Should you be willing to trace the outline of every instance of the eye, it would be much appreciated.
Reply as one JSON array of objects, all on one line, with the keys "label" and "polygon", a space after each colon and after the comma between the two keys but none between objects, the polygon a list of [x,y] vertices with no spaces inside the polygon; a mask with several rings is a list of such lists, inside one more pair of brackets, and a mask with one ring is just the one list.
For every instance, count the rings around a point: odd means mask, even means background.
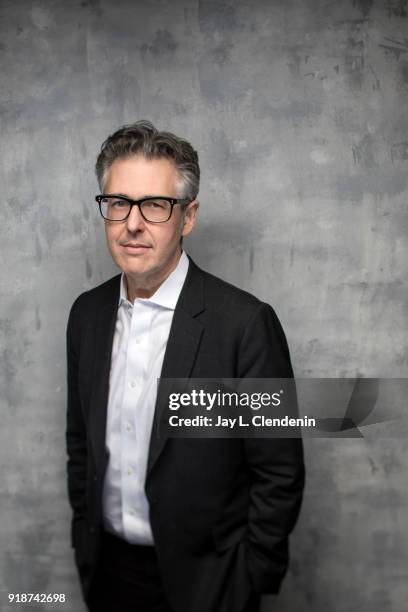
[{"label": "eye", "polygon": [[146,200],[143,205],[146,208],[152,210],[161,210],[166,209],[169,205],[168,201],[157,199],[153,199],[155,200]]},{"label": "eye", "polygon": [[127,201],[119,198],[106,197],[102,199],[101,203],[110,208],[111,209],[119,209],[127,207],[129,205]]}]

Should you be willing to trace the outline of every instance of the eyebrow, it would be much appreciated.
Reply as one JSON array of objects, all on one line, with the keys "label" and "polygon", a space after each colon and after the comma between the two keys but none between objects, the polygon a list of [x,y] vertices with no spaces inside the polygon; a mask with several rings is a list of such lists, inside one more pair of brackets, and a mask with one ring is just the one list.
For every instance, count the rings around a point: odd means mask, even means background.
[{"label": "eyebrow", "polygon": [[174,196],[169,196],[154,194],[146,194],[139,198],[133,198],[130,196],[125,194],[119,193],[103,193],[102,195],[114,197],[121,197],[132,200],[140,200],[150,198],[163,198],[172,197]]}]

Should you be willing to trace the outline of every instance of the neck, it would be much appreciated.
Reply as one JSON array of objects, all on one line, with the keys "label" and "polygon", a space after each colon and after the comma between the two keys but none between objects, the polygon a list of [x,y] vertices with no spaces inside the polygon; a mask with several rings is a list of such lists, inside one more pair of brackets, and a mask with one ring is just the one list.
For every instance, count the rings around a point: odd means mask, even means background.
[{"label": "neck", "polygon": [[132,304],[136,298],[142,298],[147,299],[151,297],[169,276],[177,266],[181,256],[181,248],[170,266],[153,274],[148,277],[137,277],[129,275],[125,273],[125,282],[127,293],[127,298]]}]

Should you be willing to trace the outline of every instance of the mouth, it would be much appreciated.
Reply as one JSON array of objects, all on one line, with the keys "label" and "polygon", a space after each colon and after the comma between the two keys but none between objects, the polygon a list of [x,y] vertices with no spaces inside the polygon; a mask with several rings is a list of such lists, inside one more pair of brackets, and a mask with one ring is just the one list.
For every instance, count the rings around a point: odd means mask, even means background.
[{"label": "mouth", "polygon": [[139,254],[147,252],[148,250],[152,248],[151,246],[141,243],[135,243],[128,242],[124,243],[119,244],[126,252],[135,254]]}]

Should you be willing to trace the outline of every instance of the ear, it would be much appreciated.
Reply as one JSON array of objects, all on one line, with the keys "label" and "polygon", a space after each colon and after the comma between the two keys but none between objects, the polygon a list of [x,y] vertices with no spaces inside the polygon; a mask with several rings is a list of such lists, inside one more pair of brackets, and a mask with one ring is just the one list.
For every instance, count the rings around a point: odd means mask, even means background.
[{"label": "ear", "polygon": [[187,236],[193,229],[196,222],[198,212],[199,204],[198,200],[194,200],[190,202],[184,210],[183,221],[182,236]]}]

